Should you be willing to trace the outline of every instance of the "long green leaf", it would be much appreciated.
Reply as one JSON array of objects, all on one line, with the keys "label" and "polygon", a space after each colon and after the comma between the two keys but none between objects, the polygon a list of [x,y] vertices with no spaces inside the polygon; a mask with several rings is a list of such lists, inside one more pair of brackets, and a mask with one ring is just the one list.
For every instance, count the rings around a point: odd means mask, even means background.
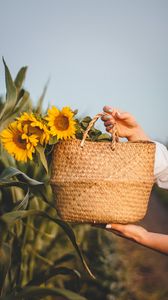
[{"label": "long green leaf", "polygon": [[0,245],[0,295],[1,295],[3,288],[6,276],[10,265],[11,259],[11,247],[6,243],[1,242]]},{"label": "long green leaf", "polygon": [[17,92],[16,87],[12,79],[12,77],[9,70],[8,66],[7,66],[5,61],[3,57],[3,61],[5,69],[5,73],[6,89],[6,98],[7,102],[11,102],[13,103],[13,107],[14,107],[16,102],[17,96]]},{"label": "long green leaf", "polygon": [[0,113],[0,131],[7,127],[14,119],[14,118],[19,115],[17,114],[23,111],[23,109],[27,109],[30,100],[29,99],[29,94],[26,90],[23,95],[18,101],[14,108],[12,106],[10,107],[7,103],[7,101],[4,105],[4,108],[2,109],[2,113]]},{"label": "long green leaf", "polygon": [[27,66],[25,66],[21,68],[17,74],[17,75],[14,82],[17,89],[20,90],[25,79],[26,74],[27,70]]},{"label": "long green leaf", "polygon": [[48,173],[48,166],[46,158],[44,151],[44,149],[41,145],[37,145],[36,148],[37,154],[39,155],[39,159],[44,167],[47,173]]},{"label": "long green leaf", "polygon": [[63,263],[64,263],[73,259],[74,259],[74,254],[73,254],[67,253],[69,254],[66,254],[55,260],[54,263],[55,266],[60,264]]},{"label": "long green leaf", "polygon": [[22,111],[25,106],[29,104],[28,101],[29,103],[29,99],[30,95],[29,92],[25,91],[24,91],[23,95],[20,97],[15,107],[15,114],[17,114],[17,113]]},{"label": "long green leaf", "polygon": [[1,173],[0,178],[1,179],[6,179],[4,180],[12,178],[14,176],[20,176],[25,180],[28,185],[33,186],[43,185],[44,183],[31,178],[27,175],[19,170],[13,167],[9,167],[7,168]]},{"label": "long green leaf", "polygon": [[83,265],[92,278],[95,278],[91,271],[90,270],[84,258],[82,253],[79,248],[78,244],[77,244],[75,235],[72,229],[67,223],[62,220],[57,219],[53,217],[42,211],[34,210],[23,211],[19,210],[21,211],[14,211],[3,214],[0,218],[0,222],[1,221],[7,225],[8,228],[10,226],[18,220],[21,219],[25,218],[29,216],[40,216],[46,218],[60,226],[64,231],[66,233],[75,249],[78,254],[79,258],[80,258]]},{"label": "long green leaf", "polygon": [[29,200],[30,192],[29,194],[29,189],[28,187],[26,195],[24,197],[21,201],[17,202],[16,203],[16,204],[13,209],[15,211],[21,210],[25,210],[27,208]]},{"label": "long green leaf", "polygon": [[29,299],[32,297],[38,297],[38,299],[45,299],[43,298],[49,295],[54,296],[61,296],[68,300],[87,300],[86,298],[76,293],[66,289],[54,288],[41,287],[35,286],[31,286],[33,287],[27,287],[22,290],[19,292],[18,293],[14,292],[10,295],[2,297],[0,297],[0,300],[18,300],[25,299],[23,300]]},{"label": "long green leaf", "polygon": [[14,207],[13,210],[17,210],[26,209],[28,204],[30,192],[29,194],[29,188],[27,184],[23,182],[13,181],[7,181],[0,179],[0,188],[9,187],[11,187],[15,186],[23,189],[26,193],[24,197],[21,201],[16,202]]},{"label": "long green leaf", "polygon": [[24,182],[17,181],[13,181],[2,179],[0,179],[0,188],[9,187],[10,187],[14,186],[19,187],[23,189],[27,190],[28,185]]},{"label": "long green leaf", "polygon": [[25,285],[27,286],[34,285],[40,285],[53,277],[57,275],[75,275],[78,279],[81,278],[80,273],[76,270],[65,267],[58,267],[52,266],[54,267],[51,267],[45,271],[38,273],[40,274],[35,274],[34,278],[29,282]]}]

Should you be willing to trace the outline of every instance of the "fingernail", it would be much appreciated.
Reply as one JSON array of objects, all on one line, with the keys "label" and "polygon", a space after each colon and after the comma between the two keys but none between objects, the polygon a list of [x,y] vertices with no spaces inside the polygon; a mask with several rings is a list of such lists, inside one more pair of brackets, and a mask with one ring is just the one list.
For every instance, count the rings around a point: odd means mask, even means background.
[{"label": "fingernail", "polygon": [[112,228],[111,227],[111,224],[107,224],[106,227],[108,229]]},{"label": "fingernail", "polygon": [[112,113],[114,111],[111,109],[109,109],[108,112]]},{"label": "fingernail", "polygon": [[106,119],[110,119],[112,117],[108,115],[105,116]]},{"label": "fingernail", "polygon": [[119,116],[122,115],[118,112],[115,113]]}]

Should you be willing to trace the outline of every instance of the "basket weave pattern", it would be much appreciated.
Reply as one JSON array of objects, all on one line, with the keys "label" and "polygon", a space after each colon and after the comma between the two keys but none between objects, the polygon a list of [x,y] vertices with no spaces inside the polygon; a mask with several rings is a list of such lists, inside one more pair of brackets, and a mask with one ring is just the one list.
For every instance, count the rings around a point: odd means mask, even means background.
[{"label": "basket weave pattern", "polygon": [[80,147],[81,141],[74,138],[73,140],[61,141],[54,146],[52,165],[51,185],[56,199],[56,205],[59,216],[64,220],[73,222],[102,223],[108,223],[112,222],[119,223],[126,223],[138,221],[143,218],[146,212],[149,198],[154,180],[153,170],[154,166],[155,144],[147,141],[131,142],[117,142],[113,151],[111,147],[111,142],[99,142],[85,141],[84,148]]}]

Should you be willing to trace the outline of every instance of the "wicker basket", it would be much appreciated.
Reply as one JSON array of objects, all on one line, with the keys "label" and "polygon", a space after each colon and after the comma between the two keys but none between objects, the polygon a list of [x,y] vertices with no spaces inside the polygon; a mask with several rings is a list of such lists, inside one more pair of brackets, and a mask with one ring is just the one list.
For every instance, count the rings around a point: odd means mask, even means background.
[{"label": "wicker basket", "polygon": [[94,123],[102,114],[98,114],[91,122],[84,134],[82,142],[78,139],[74,139],[60,142],[55,145],[53,153],[51,183],[56,200],[56,205],[59,216],[64,220],[74,222],[97,223],[130,223],[135,222],[143,218],[146,213],[149,198],[154,181],[154,166],[155,144],[149,141],[127,142],[119,142],[116,134],[116,130],[113,128],[113,138],[112,142],[101,142],[85,141],[86,137],[89,130]]}]

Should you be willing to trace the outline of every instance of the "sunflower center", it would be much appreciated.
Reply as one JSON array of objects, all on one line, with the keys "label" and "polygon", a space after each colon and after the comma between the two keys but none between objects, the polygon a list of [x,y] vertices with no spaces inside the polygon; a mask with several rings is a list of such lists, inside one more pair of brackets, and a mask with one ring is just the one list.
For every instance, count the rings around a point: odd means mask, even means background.
[{"label": "sunflower center", "polygon": [[38,135],[39,137],[41,135],[43,131],[39,128],[38,127],[34,127],[30,126],[29,129],[29,135],[34,134]]},{"label": "sunflower center", "polygon": [[16,145],[20,148],[22,149],[26,149],[26,141],[22,139],[20,135],[17,135],[13,137],[13,140]]},{"label": "sunflower center", "polygon": [[59,115],[59,116],[55,118],[55,126],[58,130],[63,131],[68,129],[69,125],[69,121],[68,117],[67,117],[63,115]]}]

